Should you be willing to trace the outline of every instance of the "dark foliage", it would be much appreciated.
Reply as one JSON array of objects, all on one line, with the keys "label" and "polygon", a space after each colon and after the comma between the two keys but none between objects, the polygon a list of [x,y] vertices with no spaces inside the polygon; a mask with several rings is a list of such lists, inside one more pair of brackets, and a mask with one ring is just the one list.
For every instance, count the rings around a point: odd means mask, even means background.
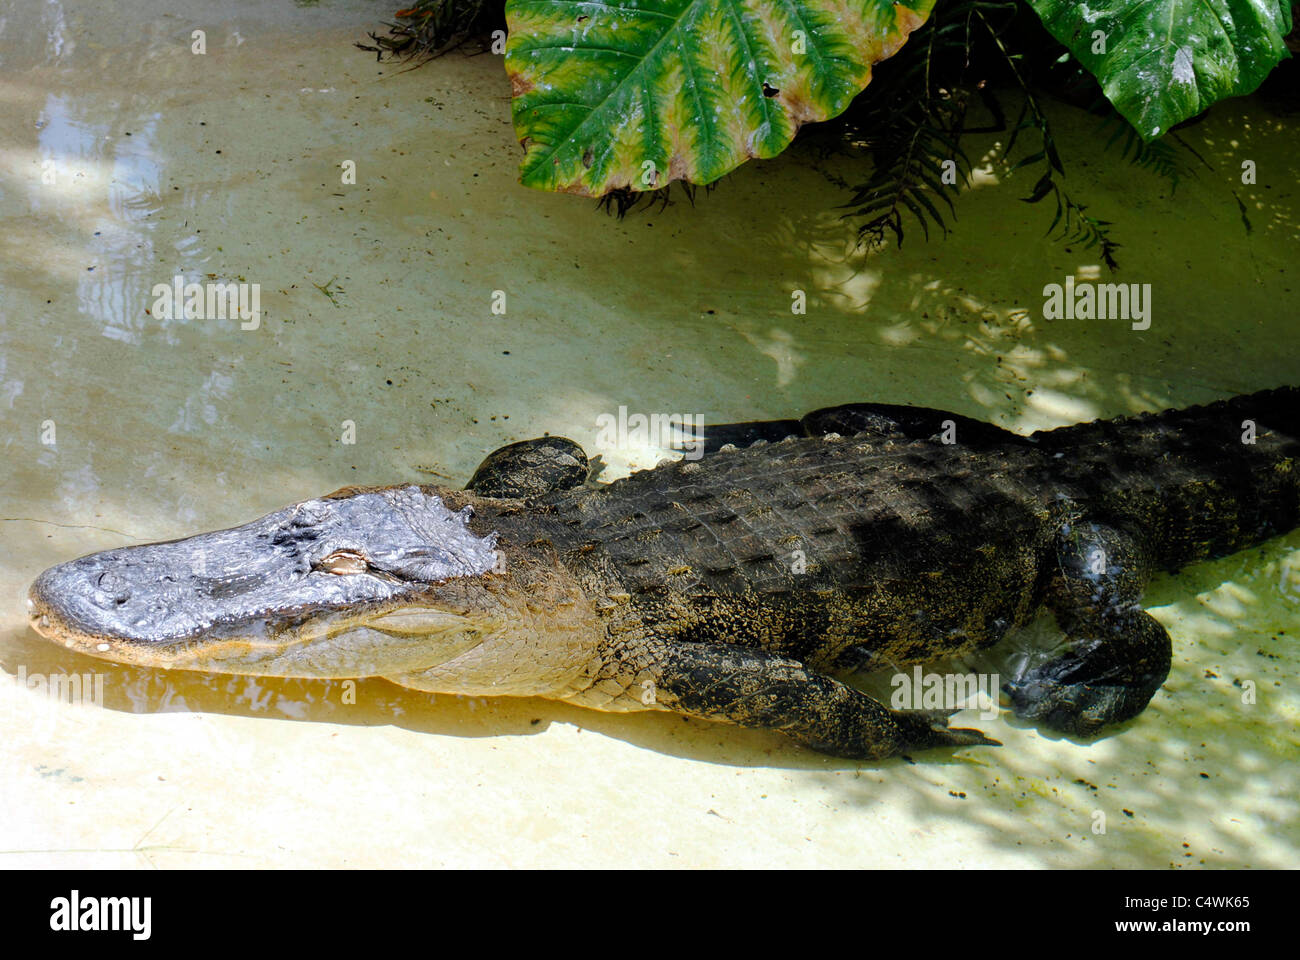
[{"label": "dark foliage", "polygon": [[[1029,153],[1015,161],[1010,169],[1040,168],[1040,174],[1024,202],[1037,204],[1051,197],[1056,210],[1046,233],[1057,239],[1096,248],[1103,261],[1114,271],[1119,244],[1111,235],[1111,223],[1091,216],[1061,185],[1066,170],[1040,99],[1049,95],[1101,115],[1108,144],[1128,160],[1169,180],[1172,191],[1190,171],[1180,151],[1165,140],[1146,144],[1110,106],[1089,74],[1046,32],[1030,8],[1014,0],[939,0],[929,19],[892,58],[877,66],[872,82],[841,117],[803,128],[797,141],[823,153],[840,152],[869,157],[871,173],[856,185],[837,180],[850,192],[845,217],[857,223],[858,242],[870,248],[903,241],[907,224],[916,223],[928,239],[933,226],[945,236],[956,217],[955,199],[970,181],[971,164],[961,145],[965,134],[1008,129],[1007,120],[994,90],[1014,89],[1022,106],[1008,138],[1006,159],[1023,136],[1031,140]],[[370,33],[371,43],[357,46],[387,57],[408,60],[436,56],[505,29],[505,0],[416,0],[411,7],[398,11],[386,37]],[[652,191],[617,190],[600,199],[600,208],[621,218],[634,210],[668,205],[678,193],[694,204],[697,186],[680,182]],[[969,125],[972,109],[987,116],[983,126]]]},{"label": "dark foliage", "polygon": [[472,41],[490,37],[495,30],[505,31],[505,0],[416,0],[410,6],[395,12],[396,22],[386,23],[389,35],[369,34],[370,44],[359,42],[354,44],[361,49],[376,52],[377,58],[416,59],[440,55]]}]

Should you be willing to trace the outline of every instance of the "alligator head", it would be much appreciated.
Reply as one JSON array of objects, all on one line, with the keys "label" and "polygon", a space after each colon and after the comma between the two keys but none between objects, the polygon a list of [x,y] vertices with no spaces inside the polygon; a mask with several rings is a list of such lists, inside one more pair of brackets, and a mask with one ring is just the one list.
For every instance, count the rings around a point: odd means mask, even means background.
[{"label": "alligator head", "polygon": [[232,673],[326,678],[383,675],[427,668],[455,657],[501,629],[501,612],[487,583],[502,563],[494,532],[479,536],[469,526],[472,508],[451,512],[435,489],[413,486],[370,489],[356,488],[296,504],[241,526],[167,542],[124,547],[91,555],[46,569],[29,589],[28,604],[31,624],[44,637],[90,655],[132,664]]}]

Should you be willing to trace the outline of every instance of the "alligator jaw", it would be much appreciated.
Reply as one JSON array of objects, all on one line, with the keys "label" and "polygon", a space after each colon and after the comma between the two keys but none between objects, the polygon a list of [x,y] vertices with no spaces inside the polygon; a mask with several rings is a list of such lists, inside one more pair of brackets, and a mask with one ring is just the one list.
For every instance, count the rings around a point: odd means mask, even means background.
[{"label": "alligator jaw", "polygon": [[173,541],[118,548],[48,568],[33,584],[27,599],[30,624],[44,637],[81,653],[136,665],[247,674],[310,677],[366,676],[426,668],[464,651],[501,626],[466,586],[490,573],[498,562],[494,535],[478,536],[467,525],[471,511],[451,512],[433,490],[410,486],[360,491],[298,503],[239,527]]}]

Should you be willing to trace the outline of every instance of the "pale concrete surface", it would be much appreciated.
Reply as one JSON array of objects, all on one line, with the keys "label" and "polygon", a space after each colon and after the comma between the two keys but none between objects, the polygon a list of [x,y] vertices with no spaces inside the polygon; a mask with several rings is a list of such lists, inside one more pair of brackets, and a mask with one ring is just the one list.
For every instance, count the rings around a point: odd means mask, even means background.
[{"label": "pale concrete surface", "polygon": [[[1046,737],[1004,719],[973,721],[1006,745],[865,767],[804,753],[771,736],[658,715],[613,717],[541,701],[437,699],[371,679],[355,685],[259,681],[122,668],[69,654],[26,629],[25,587],[43,567],[98,549],[229,525],[348,483],[464,479],[487,450],[547,431],[569,435],[611,463],[610,476],[655,462],[657,450],[598,450],[596,416],[617,411],[699,413],[713,420],[792,415],[832,402],[871,399],[945,407],[1023,430],[1300,382],[1294,305],[1297,222],[1295,131],[1255,103],[1225,105],[1184,136],[1211,164],[1170,198],[1167,184],[1103,151],[1091,119],[1060,113],[1069,187],[1119,230],[1123,281],[1153,284],[1153,328],[1135,333],[1122,321],[1043,321],[1042,287],[1096,263],[1095,253],[1041,239],[1051,212],[1015,202],[1030,186],[996,162],[1006,137],[986,136],[991,171],[963,201],[952,237],[861,257],[833,206],[845,197],[799,155],[743,168],[710,197],[615,222],[576,198],[541,195],[516,186],[507,89],[498,57],[450,57],[405,73],[349,46],[388,11],[371,3],[19,2],[0,17],[0,603],[0,671],[0,714],[0,866],[80,866],[1295,866],[1299,849],[1295,635],[1300,629],[1300,534],[1154,584],[1147,599],[1176,638],[1175,670],[1149,710],[1123,730],[1090,745]],[[262,326],[151,317],[151,287],[179,273],[261,283]],[[32,677],[64,673],[102,678],[104,706],[55,703]],[[1258,161],[1259,185],[1239,183],[1241,159]],[[194,28],[207,30],[207,56],[188,52]],[[340,185],[341,161],[357,162],[358,184]],[[790,315],[795,289],[807,291],[808,315]],[[495,290],[507,294],[505,317],[489,310]],[[356,423],[356,445],[339,443],[346,420]]]}]

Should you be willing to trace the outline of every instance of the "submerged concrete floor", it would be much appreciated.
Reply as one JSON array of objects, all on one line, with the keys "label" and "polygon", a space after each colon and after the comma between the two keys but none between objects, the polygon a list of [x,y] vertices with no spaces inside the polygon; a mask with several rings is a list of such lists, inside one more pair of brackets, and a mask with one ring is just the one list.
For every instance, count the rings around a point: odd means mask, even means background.
[{"label": "submerged concrete floor", "polygon": [[[488,449],[548,431],[574,437],[618,472],[655,463],[658,451],[598,449],[596,417],[619,410],[700,414],[714,421],[792,415],[829,403],[868,399],[946,407],[1022,431],[1300,382],[1294,253],[1299,235],[1295,128],[1254,99],[1223,105],[1182,136],[1207,162],[1177,189],[1105,151],[1092,118],[1057,109],[1068,185],[1122,240],[1120,281],[1151,284],[1152,328],[1139,333],[1123,321],[1044,320],[1042,287],[1096,266],[1095,251],[1042,239],[1051,211],[1018,203],[1032,181],[1006,175],[1003,134],[984,137],[986,171],[962,202],[952,236],[861,256],[834,207],[845,195],[799,154],[744,167],[707,198],[613,221],[579,200],[517,187],[507,87],[498,57],[455,55],[405,73],[349,46],[387,9],[366,2],[66,3],[17,0],[0,21],[0,662],[0,866],[488,866],[1294,866],[1300,859],[1296,632],[1300,632],[1300,533],[1152,584],[1147,602],[1175,637],[1174,671],[1142,717],[1093,744],[1046,736],[1006,718],[956,717],[1006,744],[862,766],[805,753],[774,736],[658,715],[609,716],[548,702],[431,697],[377,680],[338,683],[253,680],[113,667],[48,645],[25,626],[23,592],[42,568],[92,550],[230,525],[348,483],[464,479]],[[262,326],[152,317],[150,289],[178,274],[261,283]],[[34,677],[65,673],[102,679],[103,705],[54,703]],[[207,30],[207,55],[189,53],[195,28]],[[1240,183],[1241,161],[1256,161],[1258,184]],[[344,160],[356,161],[357,185],[339,183]],[[793,291],[806,291],[808,314],[791,315]],[[491,312],[494,290],[506,293],[506,315]],[[340,444],[345,420],[355,423],[356,444]]]}]

